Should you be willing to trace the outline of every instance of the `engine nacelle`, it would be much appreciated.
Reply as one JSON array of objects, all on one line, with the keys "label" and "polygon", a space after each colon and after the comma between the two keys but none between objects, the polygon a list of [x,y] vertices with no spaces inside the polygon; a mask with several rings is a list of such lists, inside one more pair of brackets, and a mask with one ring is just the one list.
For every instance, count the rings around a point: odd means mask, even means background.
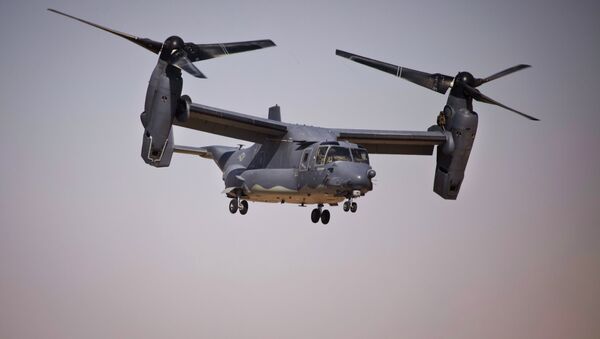
[{"label": "engine nacelle", "polygon": [[172,128],[166,141],[163,145],[163,147],[159,152],[152,148],[152,145],[157,145],[153,141],[153,137],[145,132],[143,136],[143,140],[141,152],[141,155],[145,162],[150,165],[156,167],[169,167],[172,156],[174,147],[174,141]]},{"label": "engine nacelle", "polygon": [[437,147],[437,162],[433,190],[438,194],[445,199],[455,200],[457,198],[464,176],[465,169],[469,158],[476,134],[478,123],[478,115],[470,110],[462,107],[455,111],[450,105],[446,105],[444,109],[444,113],[447,123],[446,130],[451,133],[451,138],[453,142],[453,147],[447,147],[447,145],[441,145]]},{"label": "engine nacelle", "polygon": [[[185,98],[181,98],[182,85],[181,70],[173,66],[168,64],[164,60],[159,60],[151,76],[146,95],[145,104],[145,109],[141,116],[141,120],[145,129],[143,137],[143,142],[141,155],[145,162],[156,167],[164,167],[169,166],[173,150],[173,134],[172,127],[173,121],[176,116],[184,118],[186,108],[189,116],[189,105],[191,105],[191,100],[186,96],[188,103]],[[179,109],[181,105],[185,109]],[[179,104],[183,101],[183,105]]]}]

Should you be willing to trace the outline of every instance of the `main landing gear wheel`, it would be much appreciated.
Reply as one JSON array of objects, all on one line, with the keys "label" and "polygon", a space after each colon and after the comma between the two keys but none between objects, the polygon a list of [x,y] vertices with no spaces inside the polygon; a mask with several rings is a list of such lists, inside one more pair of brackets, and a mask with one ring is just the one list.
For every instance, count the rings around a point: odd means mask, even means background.
[{"label": "main landing gear wheel", "polygon": [[238,210],[238,203],[237,199],[234,198],[233,200],[232,198],[229,204],[229,211],[233,214],[235,214]]},{"label": "main landing gear wheel", "polygon": [[330,219],[330,212],[327,210],[323,210],[321,213],[321,222],[325,225],[329,223]]},{"label": "main landing gear wheel", "polygon": [[343,204],[343,208],[344,212],[346,212],[350,211],[353,213],[355,213],[356,212],[358,207],[356,202],[352,201],[354,199],[350,198],[346,201]]},{"label": "main landing gear wheel", "polygon": [[240,204],[239,205],[239,211],[241,215],[245,215],[248,211],[248,202],[245,200],[241,200]]},{"label": "main landing gear wheel", "polygon": [[325,225],[329,223],[330,219],[330,212],[327,210],[323,210],[323,205],[319,203],[318,208],[313,209],[311,213],[311,221],[314,223],[318,223],[320,219],[321,221],[324,225]]},{"label": "main landing gear wheel", "polygon": [[318,223],[318,222],[321,217],[321,211],[317,208],[316,208],[312,210],[311,215],[311,221],[314,223]]}]

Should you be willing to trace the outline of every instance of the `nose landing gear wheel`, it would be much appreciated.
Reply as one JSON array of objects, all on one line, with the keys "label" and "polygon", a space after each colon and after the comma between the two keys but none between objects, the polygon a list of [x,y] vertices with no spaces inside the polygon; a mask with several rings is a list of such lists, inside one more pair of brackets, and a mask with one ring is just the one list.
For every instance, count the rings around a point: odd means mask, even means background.
[{"label": "nose landing gear wheel", "polygon": [[238,204],[237,199],[234,198],[233,200],[232,198],[229,204],[229,211],[233,214],[235,214],[238,210]]},{"label": "nose landing gear wheel", "polygon": [[329,223],[330,219],[330,212],[327,210],[323,210],[321,214],[321,222],[325,225]]},{"label": "nose landing gear wheel", "polygon": [[353,214],[354,213],[356,212],[358,207],[356,202],[354,202],[351,205],[350,210]]},{"label": "nose landing gear wheel", "polygon": [[349,201],[345,201],[343,204],[343,210],[344,212],[348,212],[350,209],[350,205]]},{"label": "nose landing gear wheel", "polygon": [[241,215],[245,215],[248,211],[248,202],[246,200],[242,200],[239,205],[239,212]]},{"label": "nose landing gear wheel", "polygon": [[321,211],[318,209],[316,208],[312,210],[311,215],[311,221],[314,223],[318,223],[318,222],[321,217]]}]

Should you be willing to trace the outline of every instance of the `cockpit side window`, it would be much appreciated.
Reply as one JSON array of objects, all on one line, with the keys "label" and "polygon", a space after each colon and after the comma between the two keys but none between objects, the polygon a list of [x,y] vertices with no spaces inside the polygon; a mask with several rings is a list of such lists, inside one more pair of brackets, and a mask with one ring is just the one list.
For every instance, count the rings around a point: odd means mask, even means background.
[{"label": "cockpit side window", "polygon": [[350,150],[347,148],[339,146],[331,146],[327,154],[326,161],[326,163],[328,163],[336,161],[352,161],[351,159]]},{"label": "cockpit side window", "polygon": [[325,162],[325,157],[327,152],[328,146],[320,146],[316,154],[315,165],[323,165]]},{"label": "cockpit side window", "polygon": [[365,149],[364,149],[355,148],[351,149],[354,162],[363,163],[369,164],[369,160],[368,153]]},{"label": "cockpit side window", "polygon": [[300,171],[304,171],[308,170],[309,164],[309,157],[312,151],[312,148],[308,148],[303,151],[300,162],[299,169]]}]

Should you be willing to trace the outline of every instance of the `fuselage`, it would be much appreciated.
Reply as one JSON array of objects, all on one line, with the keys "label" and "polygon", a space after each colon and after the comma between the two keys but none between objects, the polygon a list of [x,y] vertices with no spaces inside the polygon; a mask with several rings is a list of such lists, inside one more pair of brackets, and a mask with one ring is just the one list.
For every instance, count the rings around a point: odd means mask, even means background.
[{"label": "fuselage", "polygon": [[[211,146],[207,148],[212,157],[223,172],[226,193],[229,197],[254,201],[305,204],[329,204],[334,205],[344,200],[364,195],[372,189],[371,179],[376,173],[370,168],[367,150],[355,144],[343,141],[338,141],[335,132],[325,128],[293,124],[286,124],[287,132],[282,138],[265,139],[247,148],[235,148],[223,146]],[[145,130],[143,138],[142,156],[147,163],[157,167],[168,166],[173,147],[172,124],[178,113],[182,84],[181,71],[163,59],[171,56],[161,54],[150,81],[147,92],[144,112],[141,117]],[[273,120],[279,121],[281,114],[275,114]]]},{"label": "fuselage", "polygon": [[303,204],[336,204],[346,199],[361,196],[372,190],[372,178],[375,174],[369,163],[367,151],[355,144],[336,140],[336,136],[324,128],[290,124],[285,138],[278,140],[266,140],[260,144],[255,144],[247,148],[235,148],[223,146],[212,146],[208,148],[212,154],[213,158],[223,172],[223,179],[225,183],[225,193],[231,197],[239,197],[252,201]]}]

